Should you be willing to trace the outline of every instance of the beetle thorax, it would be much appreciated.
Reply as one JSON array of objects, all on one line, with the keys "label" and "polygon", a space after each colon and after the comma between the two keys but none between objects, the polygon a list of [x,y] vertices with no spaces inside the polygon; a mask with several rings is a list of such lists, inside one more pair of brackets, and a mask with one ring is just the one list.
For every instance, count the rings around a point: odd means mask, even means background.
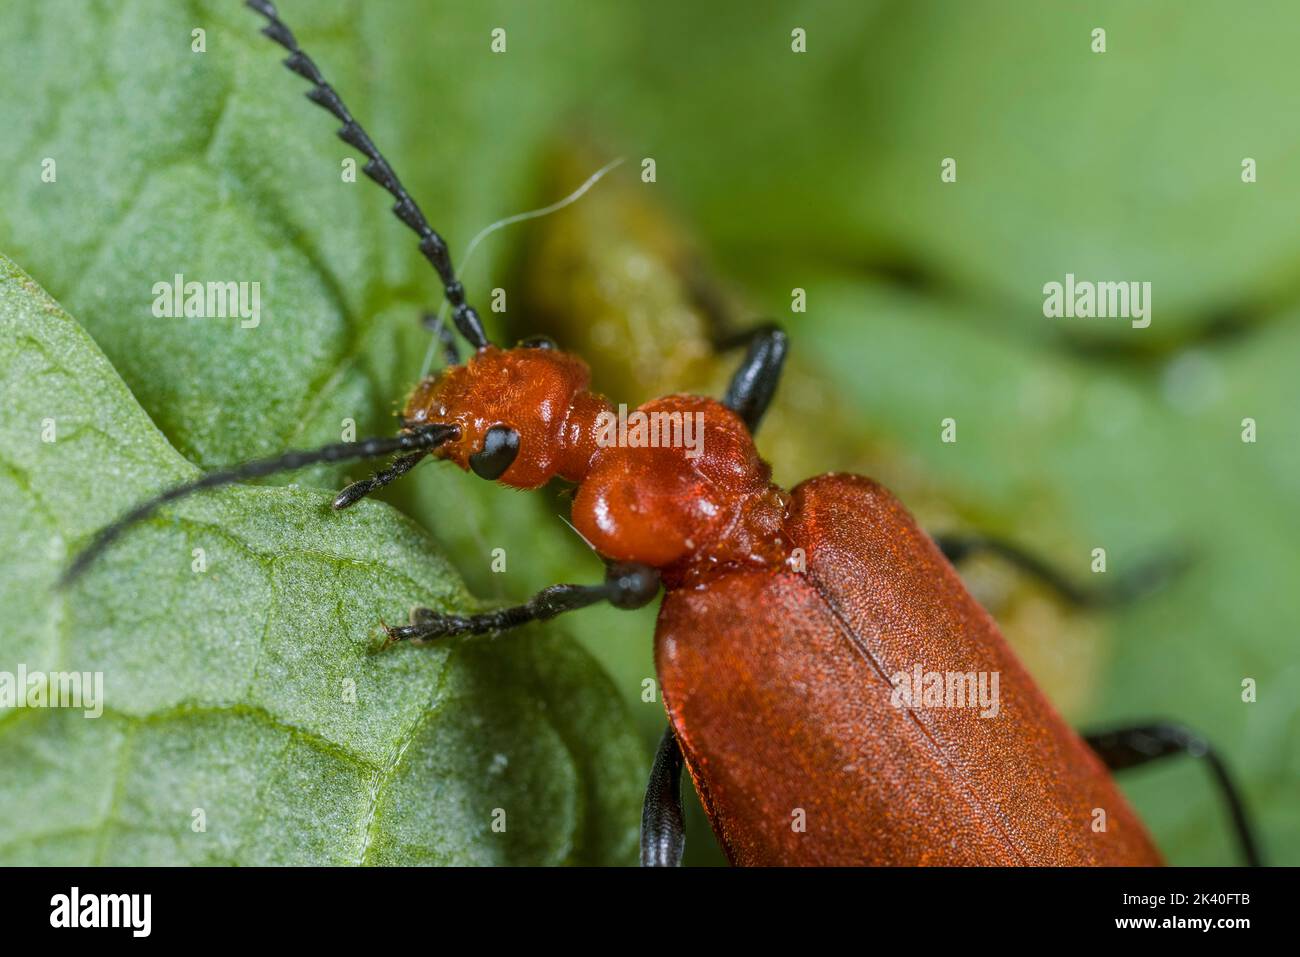
[{"label": "beetle thorax", "polygon": [[605,559],[639,562],[676,573],[669,578],[685,579],[741,564],[767,564],[782,561],[787,552],[783,534],[785,495],[770,482],[770,468],[760,459],[743,420],[714,399],[676,394],[630,410],[588,390],[589,372],[582,360],[556,349],[486,347],[468,360],[420,383],[408,401],[403,417],[410,427],[433,422],[455,425],[459,433],[433,453],[464,468],[485,446],[490,429],[505,426],[518,433],[518,455],[497,480],[514,488],[536,488],[557,477],[577,484],[573,507],[573,525]]},{"label": "beetle thorax", "polygon": [[737,564],[765,564],[783,560],[786,550],[783,538],[784,494],[770,482],[768,466],[759,458],[745,424],[731,411],[713,399],[676,394],[633,409],[608,410],[598,417],[594,455],[573,502],[574,527],[607,559],[642,562],[686,578]]}]

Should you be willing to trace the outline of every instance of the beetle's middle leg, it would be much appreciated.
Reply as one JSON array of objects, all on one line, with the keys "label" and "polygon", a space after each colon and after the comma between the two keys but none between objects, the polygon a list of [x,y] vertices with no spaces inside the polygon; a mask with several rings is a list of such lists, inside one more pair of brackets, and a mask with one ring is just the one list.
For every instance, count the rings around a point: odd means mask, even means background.
[{"label": "beetle's middle leg", "polygon": [[1084,739],[1110,770],[1120,770],[1137,766],[1172,755],[1186,755],[1202,758],[1209,767],[1228,808],[1242,854],[1249,866],[1261,866],[1261,859],[1243,799],[1223,761],[1203,737],[1182,725],[1170,722],[1159,722],[1150,724],[1117,728],[1085,734]]},{"label": "beetle's middle leg", "polygon": [[597,585],[560,584],[543,589],[523,604],[469,615],[442,613],[425,608],[413,609],[410,624],[386,628],[390,642],[409,640],[423,641],[467,635],[474,635],[505,631],[533,621],[541,621],[603,601],[625,609],[639,608],[653,600],[659,591],[660,577],[658,570],[638,563],[623,562],[609,564],[605,581]]},{"label": "beetle's middle leg", "polygon": [[723,398],[723,404],[735,412],[744,420],[752,435],[756,430],[774,395],[788,349],[788,338],[782,329],[774,323],[768,322],[735,337],[722,340],[717,344],[720,350],[747,343],[748,348],[744,359],[732,378]]},{"label": "beetle's middle leg", "polygon": [[1120,606],[1157,590],[1175,577],[1188,564],[1182,556],[1171,556],[1141,565],[1131,572],[1109,578],[1106,584],[1088,587],[1078,584],[1062,571],[1030,552],[1002,539],[976,533],[935,535],[934,541],[946,558],[955,565],[972,556],[982,554],[995,556],[1048,587],[1067,603],[1078,608],[1103,608]]}]

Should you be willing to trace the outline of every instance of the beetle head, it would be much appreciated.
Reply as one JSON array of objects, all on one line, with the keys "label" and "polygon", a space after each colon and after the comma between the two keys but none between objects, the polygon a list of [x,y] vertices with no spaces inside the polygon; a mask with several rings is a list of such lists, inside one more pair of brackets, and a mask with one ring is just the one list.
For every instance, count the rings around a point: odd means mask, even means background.
[{"label": "beetle head", "polygon": [[457,426],[457,435],[432,453],[486,478],[517,488],[537,488],[558,474],[570,474],[576,434],[584,431],[571,421],[571,414],[580,396],[585,396],[590,372],[583,361],[556,348],[548,339],[527,339],[511,350],[488,345],[478,351],[464,364],[447,367],[434,377],[420,382],[402,413],[408,428],[434,422]]}]

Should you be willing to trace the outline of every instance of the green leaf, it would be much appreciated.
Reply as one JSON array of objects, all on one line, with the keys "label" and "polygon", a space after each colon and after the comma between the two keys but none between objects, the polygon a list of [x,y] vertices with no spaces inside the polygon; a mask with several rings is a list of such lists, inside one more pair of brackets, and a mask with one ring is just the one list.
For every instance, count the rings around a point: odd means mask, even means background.
[{"label": "green leaf", "polygon": [[[627,863],[634,853],[643,756],[621,703],[592,661],[564,639],[533,630],[506,639],[376,652],[378,623],[402,619],[413,605],[464,608],[469,602],[457,579],[418,529],[386,505],[365,502],[341,516],[330,513],[327,494],[295,487],[236,487],[183,501],[128,534],[70,591],[52,587],[69,554],[129,504],[196,471],[156,431],[92,340],[29,277],[0,257],[0,487],[9,515],[2,532],[0,669],[103,673],[103,715],[88,719],[81,710],[10,708],[0,716],[0,861],[7,863]],[[505,832],[492,830],[497,808],[505,812]],[[195,571],[199,548],[206,570]]]},{"label": "green leaf", "polygon": [[[1086,339],[1139,350],[1170,346],[1203,333],[1227,316],[1254,325],[1295,295],[1296,222],[1300,197],[1290,177],[1300,126],[1278,120],[1293,108],[1285,64],[1300,18],[1296,4],[1265,3],[1249,17],[1227,4],[1110,0],[1085,4],[978,2],[789,3],[762,10],[743,0],[665,0],[639,23],[646,62],[613,77],[624,85],[601,118],[654,145],[662,182],[684,197],[711,240],[710,251],[748,280],[787,295],[807,266],[902,274],[967,301],[991,305],[985,322],[1016,335]],[[1116,323],[1058,327],[1042,319],[1043,285],[1068,273],[1087,279],[1152,281],[1155,319],[1141,338],[1125,337]],[[940,183],[940,162],[947,156],[958,160],[958,182]],[[789,53],[790,29],[806,29],[808,53]],[[1242,183],[1242,160],[1258,162],[1258,183]],[[1093,54],[1091,32],[1106,28],[1107,52]]]}]

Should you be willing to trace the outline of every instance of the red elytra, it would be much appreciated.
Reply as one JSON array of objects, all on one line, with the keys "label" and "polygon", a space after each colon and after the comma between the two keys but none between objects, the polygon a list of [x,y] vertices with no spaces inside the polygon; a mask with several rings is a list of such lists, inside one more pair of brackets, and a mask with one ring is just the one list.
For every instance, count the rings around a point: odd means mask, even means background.
[{"label": "red elytra", "polygon": [[[644,563],[660,569],[666,592],[657,623],[655,657],[668,714],[713,827],[731,862],[739,864],[936,864],[1137,865],[1161,863],[1160,854],[1099,760],[1041,694],[988,615],[968,593],[952,567],[901,505],[881,485],[853,475],[822,475],[787,492],[774,485],[743,421],[717,400],[678,394],[643,405],[641,411],[699,413],[705,426],[701,448],[609,446],[601,441],[601,413],[612,413],[609,401],[588,391],[588,369],[580,359],[556,349],[487,348],[416,387],[404,411],[407,424],[438,422],[458,426],[458,436],[432,453],[465,468],[493,426],[508,425],[520,435],[518,456],[498,481],[517,488],[537,488],[555,476],[577,483],[571,521],[606,559]],[[899,708],[891,700],[894,676],[919,664],[932,671],[998,673],[1000,706],[994,719],[969,708]]]}]

